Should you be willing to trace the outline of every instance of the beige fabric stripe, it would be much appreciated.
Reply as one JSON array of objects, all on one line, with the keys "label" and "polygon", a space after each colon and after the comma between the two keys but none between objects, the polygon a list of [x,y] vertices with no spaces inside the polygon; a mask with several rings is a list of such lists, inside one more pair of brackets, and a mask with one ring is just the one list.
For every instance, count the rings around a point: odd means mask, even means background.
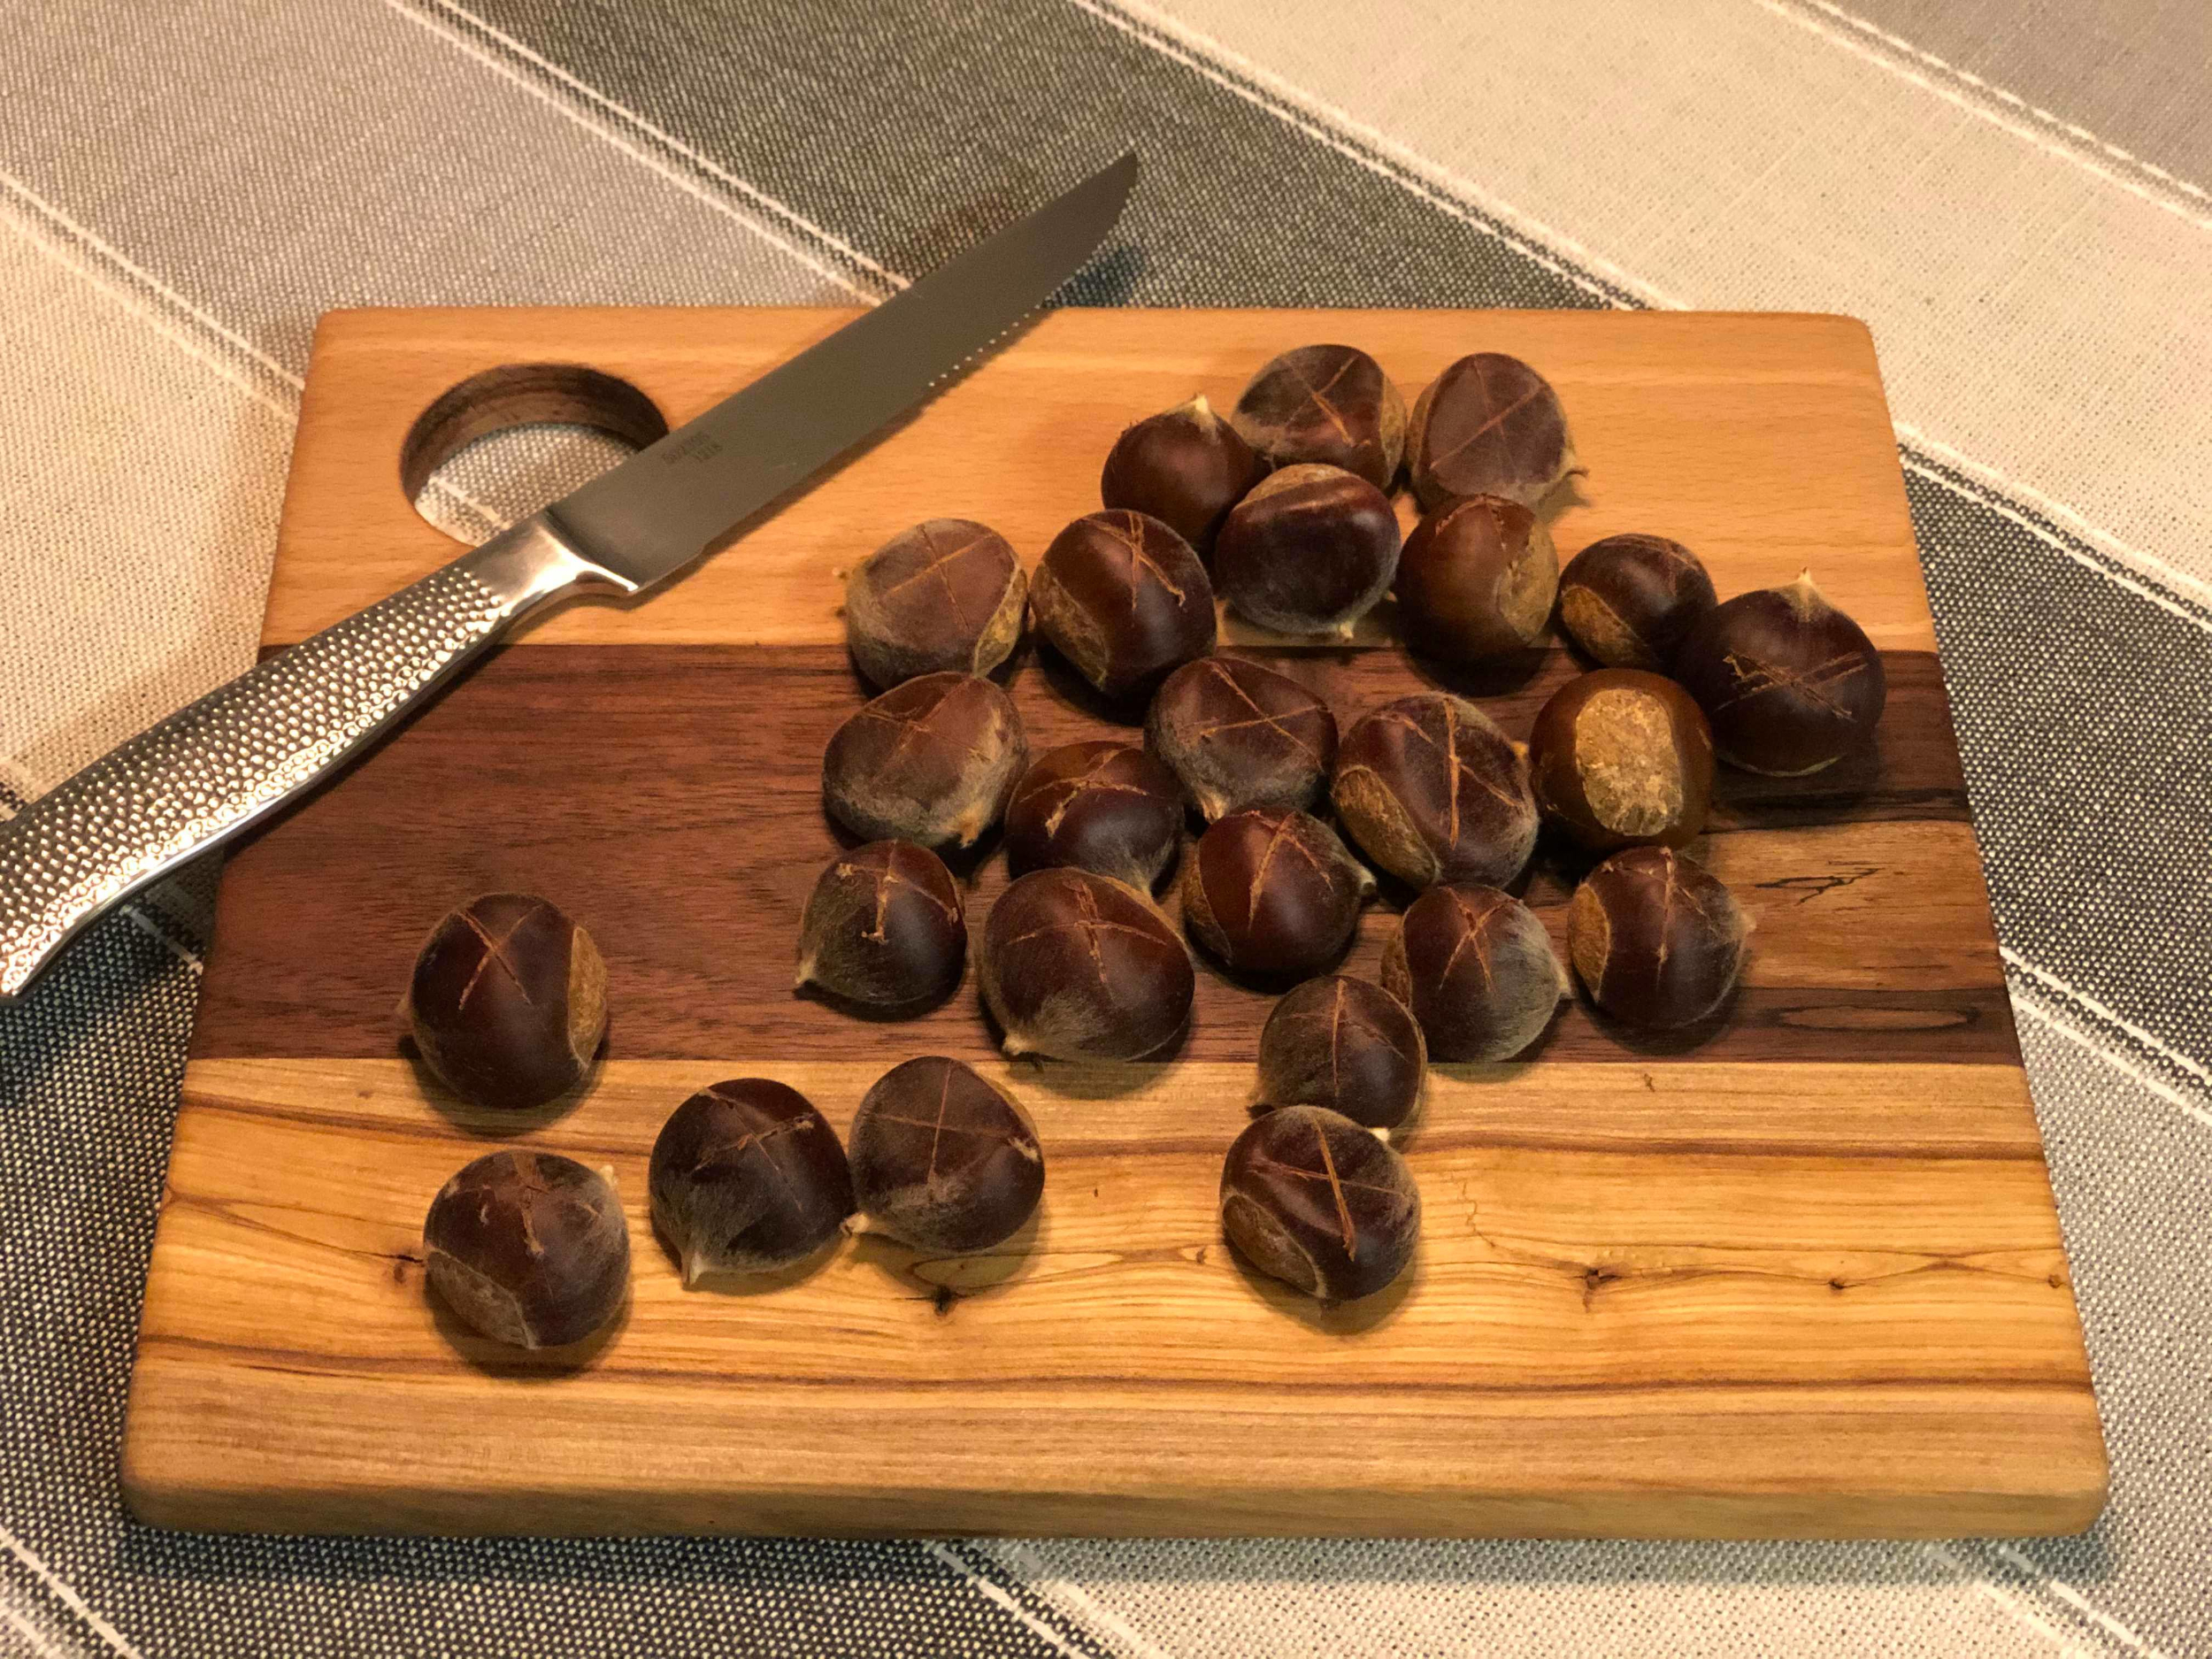
[{"label": "beige fabric stripe", "polygon": [[1389,29],[1332,0],[1110,0],[1115,12],[1172,31],[1190,48],[1396,155],[1442,188],[1506,204],[1533,234],[1628,273],[1657,303],[1843,311],[1873,325],[1901,432],[2078,528],[2159,581],[2212,597],[2211,406],[2196,393],[2212,369],[2212,238],[2196,203],[2160,199],[1997,105],[1986,109],[1811,7],[1685,0],[1661,8],[1622,0],[1534,9],[1494,1],[1402,14]]}]

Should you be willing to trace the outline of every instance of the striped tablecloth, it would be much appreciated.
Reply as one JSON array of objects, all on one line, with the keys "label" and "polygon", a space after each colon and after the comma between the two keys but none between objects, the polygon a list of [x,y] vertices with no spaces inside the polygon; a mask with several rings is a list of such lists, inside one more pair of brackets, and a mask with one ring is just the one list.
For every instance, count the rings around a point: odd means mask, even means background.
[{"label": "striped tablecloth", "polygon": [[2170,0],[1690,0],[1360,6],[1340,0],[4,0],[0,18],[0,812],[250,661],[311,327],[325,308],[364,303],[873,301],[1008,211],[1134,142],[1148,176],[1118,249],[1067,296],[1077,303],[1752,307],[1848,311],[1872,324],[1888,382],[2002,941],[2108,1421],[2114,1502],[2085,1538],[1925,1546],[1283,1542],[350,1541],[192,1538],[144,1530],[120,1512],[116,1458],[132,1333],[207,926],[207,882],[169,887],[106,923],[26,1002],[0,1013],[0,1652],[65,1655],[1102,1654],[2212,1654],[2212,1311],[2205,1248],[2212,1233],[2212,12]]}]

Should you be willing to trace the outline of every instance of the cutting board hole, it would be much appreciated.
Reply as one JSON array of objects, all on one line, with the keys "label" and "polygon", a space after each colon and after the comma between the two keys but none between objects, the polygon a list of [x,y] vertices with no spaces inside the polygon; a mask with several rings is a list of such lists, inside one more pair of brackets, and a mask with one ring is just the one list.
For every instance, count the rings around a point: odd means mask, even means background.
[{"label": "cutting board hole", "polygon": [[554,501],[667,433],[667,422],[649,398],[626,380],[579,364],[507,364],[472,376],[449,388],[422,411],[410,429],[400,456],[401,486],[423,518],[445,534],[472,545]]}]

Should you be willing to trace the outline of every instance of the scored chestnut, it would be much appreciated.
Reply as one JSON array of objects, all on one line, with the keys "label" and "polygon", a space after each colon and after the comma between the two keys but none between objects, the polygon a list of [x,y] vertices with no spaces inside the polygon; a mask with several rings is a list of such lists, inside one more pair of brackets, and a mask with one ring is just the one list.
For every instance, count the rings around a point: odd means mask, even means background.
[{"label": "scored chestnut", "polygon": [[1056,748],[1035,761],[1017,787],[1005,818],[1010,869],[1017,875],[1044,868],[1072,865],[1105,875],[1148,892],[1177,853],[1185,810],[1176,778],[1160,761],[1136,746],[1111,740],[1094,740]]},{"label": "scored chestnut", "polygon": [[1526,507],[1500,496],[1483,495],[1453,500],[1425,517],[1407,540],[1394,580],[1402,631],[1415,650],[1451,662],[1469,663],[1529,649],[1545,639],[1557,588],[1558,566],[1551,533]]},{"label": "scored chestnut", "polygon": [[1370,1129],[1389,1130],[1403,1124],[1418,1106],[1425,1075],[1427,1050],[1421,1026],[1403,1002],[1378,985],[1340,974],[1308,979],[1279,1000],[1263,1028],[1258,1045],[1259,1099],[1268,1106],[1315,1105],[1333,1110]]},{"label": "scored chestnut", "polygon": [[1788,587],[1745,593],[1717,606],[1690,632],[1675,656],[1671,671],[1705,710],[1719,757],[1746,770],[1774,776],[1800,776],[1824,769],[1870,740],[1886,700],[1886,673],[1880,655],[1856,622],[1822,596],[1808,572]]},{"label": "scored chestnut", "polygon": [[1432,888],[1408,906],[1397,933],[1386,943],[1380,970],[1382,987],[1409,1006],[1419,1022],[1432,1057],[1440,1061],[1499,1061],[1521,1052],[1540,1037],[1570,990],[1567,978],[1541,923],[1523,902],[1494,887],[1461,883]]},{"label": "scored chestnut", "polygon": [[690,1096],[667,1118],[651,1150],[649,1186],[654,1223],[678,1256],[687,1286],[710,1273],[764,1273],[804,1260],[837,1238],[855,1207],[853,1183],[845,1153],[830,1125],[803,1094],[781,1082],[752,1077],[717,1083]]},{"label": "scored chestnut", "polygon": [[1118,700],[1147,695],[1170,671],[1213,649],[1217,628],[1212,585],[1194,549],[1168,524],[1141,512],[1106,510],[1071,522],[1049,544],[1031,586],[1031,607],[1039,629],[1063,657],[1102,696]]},{"label": "scored chestnut", "polygon": [[1349,948],[1363,902],[1376,890],[1374,878],[1323,822],[1303,812],[1262,810],[1231,814],[1207,828],[1187,861],[1180,887],[1185,919],[1193,936],[1226,966],[1238,972],[1269,977],[1310,974],[1333,963]]},{"label": "scored chestnut", "polygon": [[1057,867],[1022,875],[1006,888],[990,911],[981,944],[979,976],[984,1000],[1004,1033],[1002,1048],[1009,1056],[1036,1054],[1068,1060],[1133,1060],[1173,1043],[1188,1024],[1194,987],[1194,972],[1185,945],[1150,902],[1132,887],[1086,871]]},{"label": "scored chestnut", "polygon": [[1665,672],[1686,634],[1716,606],[1716,592],[1709,576],[1694,555],[1678,542],[1656,535],[1624,534],[1595,541],[1575,556],[1559,579],[1559,605],[1562,620],[1577,644],[1603,665]]},{"label": "scored chestnut", "polygon": [[1171,769],[1210,822],[1235,810],[1260,808],[1309,810],[1321,799],[1333,766],[1338,740],[1337,722],[1326,705],[1297,681],[1248,658],[1216,655],[1176,670],[1156,693],[1146,725],[1147,743]]},{"label": "scored chestnut", "polygon": [[967,938],[960,890],[941,859],[927,850],[900,841],[882,841],[865,844],[835,859],[820,875],[803,910],[795,988],[811,985],[851,1002],[879,1009],[910,1008],[941,1000],[958,985],[965,958]]},{"label": "scored chestnut", "polygon": [[1220,1189],[1221,1222],[1232,1245],[1254,1268],[1308,1294],[1329,1302],[1357,1300],[1386,1288],[1409,1263],[1417,1242],[1421,1207],[1418,1188],[1403,1157],[1367,1128],[1338,1113],[1316,1106],[1293,1105],[1257,1117],[1237,1136],[1225,1158]]},{"label": "scored chestnut", "polygon": [[1172,527],[1205,560],[1210,557],[1216,534],[1230,510],[1266,472],[1265,465],[1241,436],[1202,397],[1137,422],[1124,431],[1110,453],[1101,476],[1102,505],[1146,513]]},{"label": "scored chestnut", "polygon": [[1686,845],[1701,831],[1709,807],[1714,770],[1711,736],[1705,718],[1689,695],[1673,680],[1636,669],[1602,669],[1569,680],[1546,702],[1532,727],[1528,750],[1532,787],[1542,816],[1589,851],[1605,852],[1632,844]]},{"label": "scored chestnut", "polygon": [[1355,721],[1340,745],[1332,795],[1340,818],[1363,850],[1381,867],[1418,888],[1452,880],[1504,886],[1524,869],[1535,845],[1539,821],[1525,754],[1475,705],[1446,693],[1423,693],[1387,703]]},{"label": "scored chestnut", "polygon": [[1467,356],[1448,365],[1422,394],[1409,420],[1406,457],[1411,486],[1424,510],[1432,511],[1452,497],[1482,495],[1500,495],[1533,509],[1568,475],[1586,471],[1578,459],[1557,394],[1542,375],[1523,361],[1505,354],[1486,352]]},{"label": "scored chestnut", "polygon": [[1599,1008],[1627,1025],[1663,1029],[1691,1025],[1716,1012],[1738,980],[1751,924],[1724,884],[1687,856],[1664,847],[1638,847],[1617,854],[1601,864],[1578,887],[1569,908],[1569,952],[1576,972]]},{"label": "scored chestnut", "polygon": [[1387,497],[1370,481],[1341,468],[1303,464],[1286,466],[1255,486],[1230,512],[1216,541],[1215,567],[1222,596],[1240,615],[1262,626],[1286,634],[1343,635],[1388,592],[1400,557],[1400,528]]},{"label": "scored chestnut", "polygon": [[882,689],[918,675],[951,671],[987,676],[1008,657],[1020,637],[1028,580],[1010,545],[993,529],[972,520],[938,518],[903,530],[862,562],[847,580],[844,606],[849,653],[865,678]]},{"label": "scored chestnut", "polygon": [[1345,469],[1380,489],[1388,489],[1397,473],[1404,448],[1406,416],[1402,395],[1370,355],[1348,345],[1320,344],[1295,349],[1270,360],[1248,384],[1229,419],[1254,450],[1275,468],[1312,463]]},{"label": "scored chestnut", "polygon": [[1018,1233],[1036,1210],[1045,1181],[1044,1160],[1033,1125],[1018,1105],[971,1067],[953,1058],[932,1056],[910,1059],[893,1068],[871,1087],[857,1110],[851,1129],[851,1167],[859,1206],[872,1225],[917,1249],[962,1255],[989,1248]]},{"label": "scored chestnut", "polygon": [[828,743],[824,763],[824,803],[839,824],[870,841],[899,840],[933,849],[971,846],[998,820],[1027,761],[1027,744],[1019,717],[1005,691],[987,680],[956,672],[941,672],[909,680],[866,704],[841,725]]},{"label": "scored chestnut", "polygon": [[426,1279],[434,1292],[470,1327],[492,1340],[523,1348],[557,1348],[583,1340],[606,1324],[622,1306],[628,1289],[629,1243],[623,1211],[609,1174],[564,1156],[526,1150],[503,1150],[475,1158],[445,1183],[428,1207],[423,1233]]},{"label": "scored chestnut", "polygon": [[496,892],[476,898],[444,917],[432,930],[419,955],[399,1012],[426,1066],[458,1095],[480,1106],[516,1110],[541,1107],[581,1083],[603,1042],[608,1025],[606,966],[589,934],[545,898]]}]

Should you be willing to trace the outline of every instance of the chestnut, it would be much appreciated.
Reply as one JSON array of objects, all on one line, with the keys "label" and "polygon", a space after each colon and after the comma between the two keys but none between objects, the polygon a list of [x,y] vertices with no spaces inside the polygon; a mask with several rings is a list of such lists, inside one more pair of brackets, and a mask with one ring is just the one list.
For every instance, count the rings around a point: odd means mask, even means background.
[{"label": "chestnut", "polygon": [[953,671],[987,676],[1008,657],[1020,637],[1028,580],[1010,545],[996,531],[972,520],[938,518],[915,526],[891,539],[854,570],[846,584],[844,606],[849,649],[862,674],[882,689],[918,675]]},{"label": "chestnut", "polygon": [[1542,816],[1587,850],[1602,853],[1632,844],[1686,845],[1701,831],[1709,805],[1714,770],[1711,734],[1702,712],[1678,684],[1659,675],[1635,669],[1603,669],[1572,679],[1552,695],[1536,718],[1528,747],[1533,791]]},{"label": "chestnut", "polygon": [[1578,647],[1603,665],[1664,672],[1688,631],[1716,606],[1715,587],[1700,560],[1680,543],[1655,534],[1624,534],[1594,541],[1570,561],[1558,583],[1561,619]]},{"label": "chestnut", "polygon": [[1279,999],[1264,1025],[1258,1043],[1259,1099],[1268,1106],[1311,1105],[1326,1108],[1371,1129],[1387,1130],[1403,1124],[1420,1102],[1428,1052],[1421,1026],[1402,1000],[1373,983],[1339,974],[1309,979]]},{"label": "chestnut", "polygon": [[628,1288],[629,1244],[624,1214],[609,1171],[596,1171],[565,1156],[520,1149],[489,1153],[466,1164],[441,1187],[427,1212],[422,1233],[427,1282],[447,1306],[473,1330],[495,1340],[524,1348],[557,1348],[583,1340],[606,1324],[622,1306]]},{"label": "chestnut", "polygon": [[1545,638],[1559,580],[1556,556],[1550,532],[1522,504],[1496,495],[1479,495],[1450,501],[1423,518],[1406,541],[1394,580],[1401,630],[1415,650],[1448,661],[1467,664],[1535,647]]},{"label": "chestnut", "polygon": [[949,1254],[979,1252],[1006,1240],[1026,1223],[1038,1206],[1046,1176],[1042,1154],[1032,1120],[1007,1095],[960,1060],[930,1055],[892,1067],[864,1095],[853,1121],[850,1138],[854,1185],[860,1208],[872,1225],[915,1248]]},{"label": "chestnut", "polygon": [[1569,953],[1577,973],[1600,1008],[1625,1025],[1666,1029],[1693,1024],[1716,1012],[1737,981],[1751,924],[1724,885],[1693,860],[1667,847],[1637,847],[1617,853],[1595,868],[1576,889],[1569,908]]},{"label": "chestnut", "polygon": [[1248,658],[1217,655],[1184,666],[1170,676],[1155,696],[1146,726],[1147,744],[1171,767],[1201,811],[1210,822],[1235,810],[1256,808],[1310,809],[1323,796],[1333,765],[1338,741],[1337,721],[1325,705],[1294,679]]},{"label": "chestnut", "polygon": [[1418,888],[1449,880],[1507,885],[1525,868],[1535,843],[1539,820],[1525,754],[1475,705],[1446,693],[1423,693],[1387,703],[1355,721],[1340,746],[1332,795],[1339,817],[1363,850],[1379,865]]},{"label": "chestnut", "polygon": [[847,829],[869,840],[902,840],[933,849],[971,845],[998,820],[1027,761],[1027,744],[1019,718],[1008,695],[997,685],[976,676],[948,672],[910,679],[868,703],[843,723],[830,739],[824,760],[824,798],[829,813]]},{"label": "chestnut", "polygon": [[1171,670],[1212,650],[1217,629],[1212,586],[1197,555],[1181,535],[1158,518],[1127,510],[1089,513],[1067,526],[1048,545],[1031,588],[1031,608],[1041,633],[1089,684],[1107,698],[1119,700],[1146,695]]},{"label": "chestnut", "polygon": [[1101,478],[1102,505],[1146,513],[1172,527],[1204,560],[1210,557],[1217,532],[1231,508],[1258,481],[1267,469],[1243,438],[1200,396],[1185,404],[1135,423],[1123,433],[1109,454]]},{"label": "chestnut", "polygon": [[1148,892],[1177,853],[1185,813],[1177,780],[1160,761],[1134,745],[1110,740],[1094,740],[1056,748],[1033,763],[1017,787],[1005,818],[1009,866],[1016,875],[1049,867],[1075,866],[1105,875]]},{"label": "chestnut", "polygon": [[1423,509],[1432,511],[1453,496],[1500,495],[1533,510],[1566,476],[1585,471],[1576,455],[1557,394],[1546,380],[1527,364],[1506,354],[1486,352],[1464,357],[1448,366],[1418,398],[1409,423],[1406,457],[1410,484]]},{"label": "chestnut", "polygon": [[589,934],[546,899],[521,894],[495,893],[478,897],[447,915],[432,930],[418,956],[399,1013],[425,1064],[454,1093],[479,1106],[518,1110],[538,1107],[573,1089],[583,1080],[604,1038],[608,1024],[606,966]]},{"label": "chestnut", "polygon": [[1185,920],[1193,936],[1225,965],[1236,972],[1268,977],[1310,975],[1340,958],[1351,943],[1363,902],[1375,892],[1374,877],[1346,849],[1330,827],[1303,811],[1252,810],[1227,815],[1205,831],[1187,864],[1180,885]]},{"label": "chestnut", "polygon": [[820,875],[803,910],[795,989],[812,985],[855,1003],[882,1009],[910,1008],[943,999],[958,985],[964,963],[967,940],[960,891],[942,861],[925,849],[895,840],[867,843],[835,859]]},{"label": "chestnut", "polygon": [[982,942],[979,976],[984,999],[1003,1032],[1002,1049],[1010,1056],[1037,1054],[1069,1060],[1133,1060],[1155,1052],[1177,1040],[1188,1023],[1194,986],[1194,970],[1187,949],[1156,908],[1136,888],[1094,872],[1058,867],[1018,877],[1000,896],[988,917]]},{"label": "chestnut", "polygon": [[667,1118],[652,1148],[648,1182],[655,1225],[678,1256],[687,1286],[710,1272],[762,1273],[803,1261],[838,1237],[855,1207],[853,1179],[835,1132],[805,1096],[781,1082],[754,1077],[716,1083],[690,1096]]},{"label": "chestnut", "polygon": [[1230,419],[1237,432],[1273,467],[1315,463],[1348,470],[1379,489],[1387,489],[1396,476],[1404,449],[1406,409],[1400,393],[1371,357],[1355,348],[1333,343],[1301,347],[1274,357],[1248,383]]},{"label": "chestnut", "polygon": [[1675,657],[1671,671],[1694,697],[1711,723],[1714,747],[1721,758],[1748,771],[1776,776],[1799,776],[1823,770],[1870,739],[1886,699],[1886,675],[1881,656],[1855,621],[1824,600],[1806,572],[1791,586],[1746,593],[1718,605],[1691,630]]},{"label": "chestnut", "polygon": [[1541,1035],[1569,992],[1568,979],[1542,924],[1523,902],[1492,887],[1456,884],[1431,888],[1408,906],[1396,933],[1386,943],[1380,971],[1382,988],[1410,1007],[1426,1039],[1430,1054],[1439,1061],[1502,1061],[1525,1049]]},{"label": "chestnut", "polygon": [[1405,1159],[1367,1128],[1338,1113],[1316,1106],[1293,1105],[1257,1117],[1238,1136],[1226,1156],[1220,1188],[1223,1230],[1238,1253],[1256,1269],[1311,1296],[1331,1302],[1356,1300],[1387,1287],[1411,1259],[1418,1237],[1421,1199]]},{"label": "chestnut", "polygon": [[1400,560],[1400,532],[1394,511],[1380,488],[1340,467],[1300,464],[1270,473],[1232,510],[1219,533],[1214,563],[1222,595],[1233,609],[1251,622],[1285,634],[1349,635],[1354,623],[1387,593]]}]

